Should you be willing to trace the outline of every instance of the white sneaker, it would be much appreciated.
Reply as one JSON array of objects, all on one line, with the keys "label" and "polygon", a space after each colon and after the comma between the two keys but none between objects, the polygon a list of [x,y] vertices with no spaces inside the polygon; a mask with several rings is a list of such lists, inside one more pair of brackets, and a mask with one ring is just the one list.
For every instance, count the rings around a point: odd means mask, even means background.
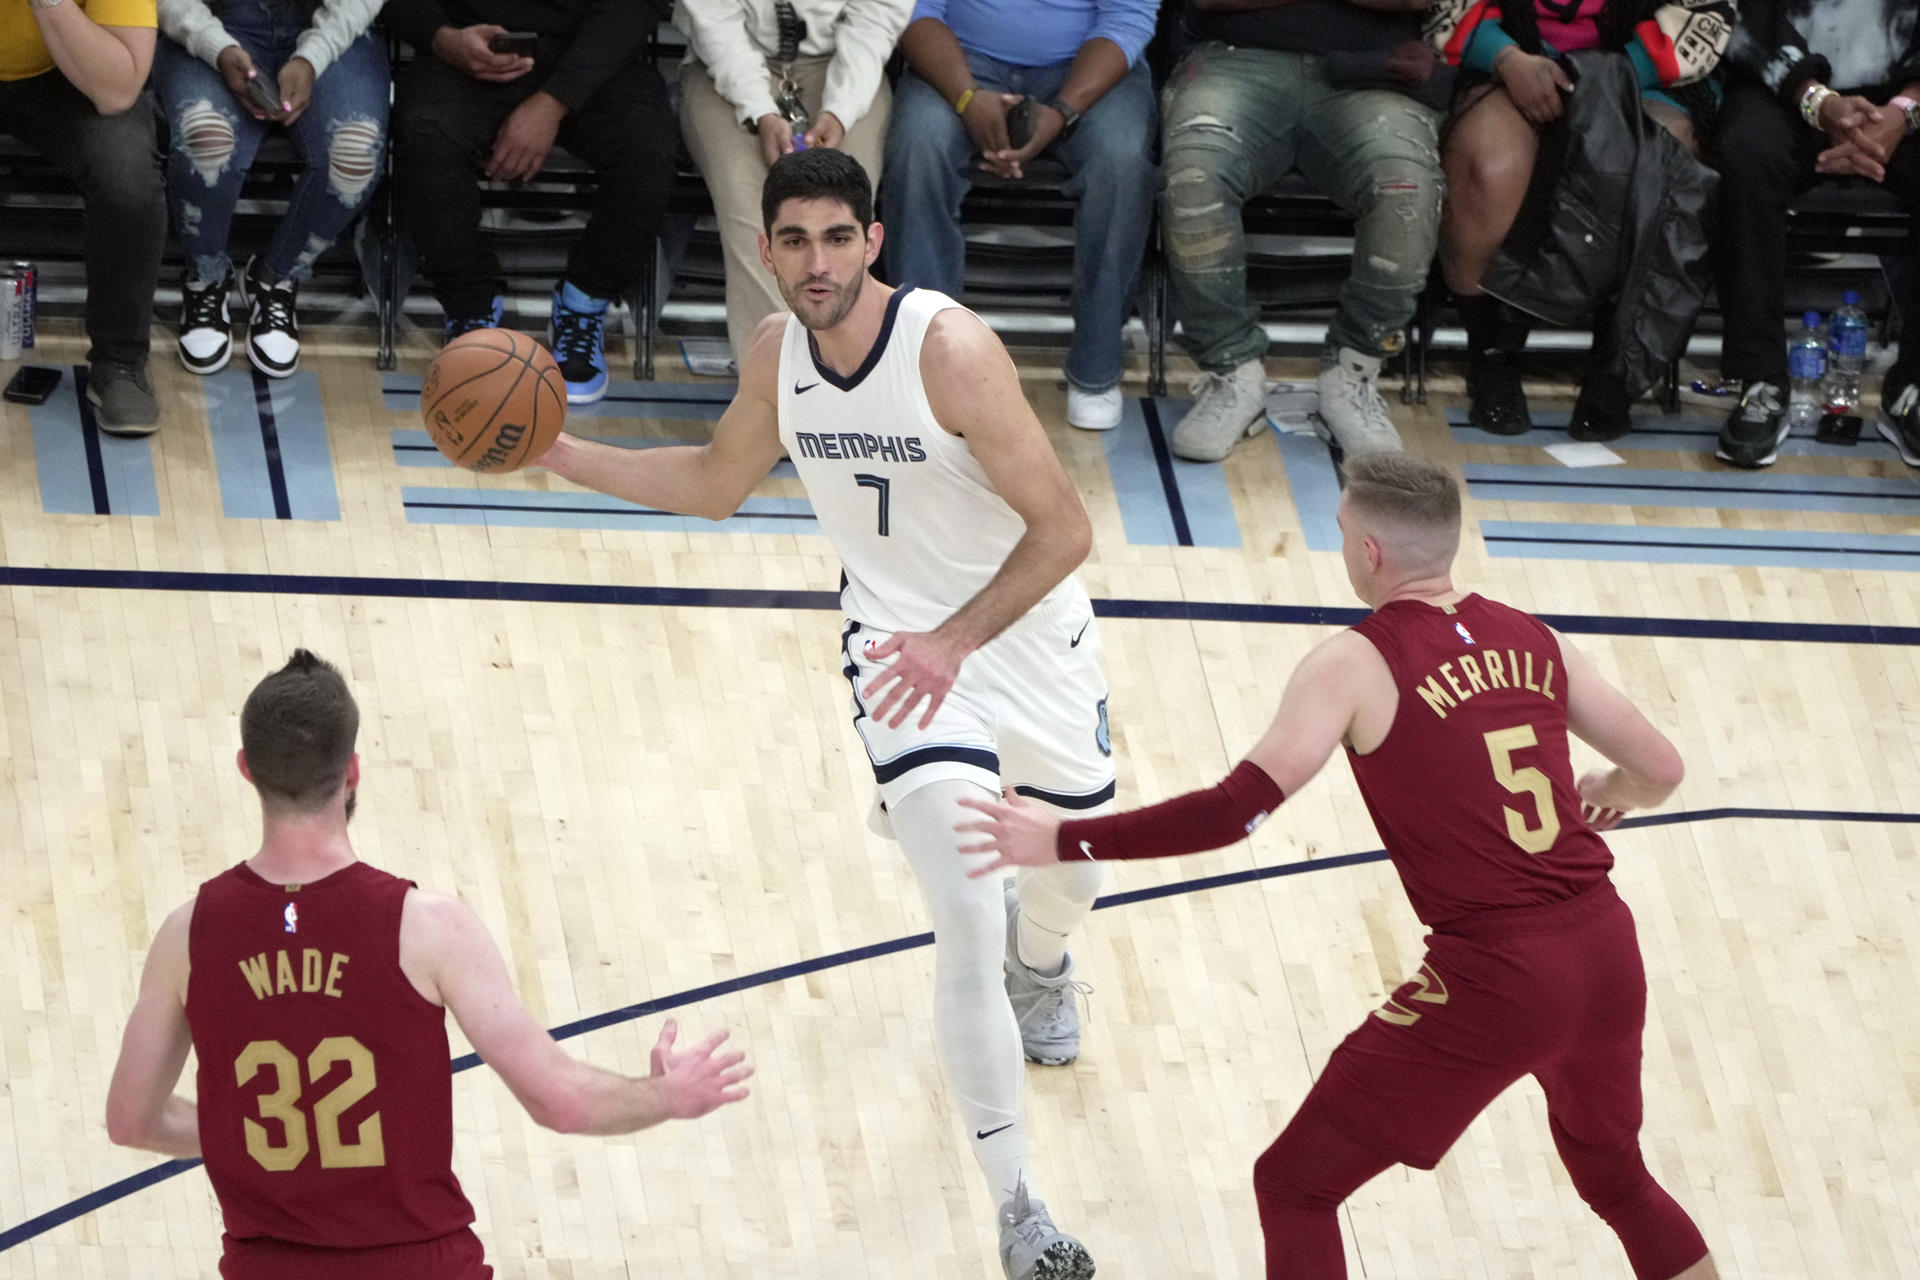
[{"label": "white sneaker", "polygon": [[1339,446],[1347,457],[1402,449],[1402,441],[1380,393],[1377,380],[1382,358],[1341,346],[1334,361],[1318,374],[1319,416],[1324,427],[1323,436]]},{"label": "white sneaker", "polygon": [[1194,461],[1218,461],[1224,459],[1241,441],[1258,433],[1267,425],[1265,368],[1262,359],[1248,360],[1227,373],[1202,372],[1191,386],[1194,404],[1174,429],[1170,443],[1173,454]]},{"label": "white sneaker", "polygon": [[1095,1265],[1087,1250],[1077,1239],[1057,1230],[1043,1202],[1031,1197],[1022,1177],[1010,1199],[999,1208],[1000,1236],[999,1251],[1006,1280],[1088,1280],[1095,1275]]},{"label": "white sneaker", "polygon": [[182,282],[182,316],[177,344],[178,356],[183,367],[196,374],[207,375],[223,369],[229,361],[232,347],[232,330],[229,307],[232,278],[230,273],[218,283],[201,281],[190,276]]},{"label": "white sneaker", "polygon": [[289,281],[268,283],[261,275],[262,258],[255,257],[249,264],[244,277],[244,286],[249,304],[248,356],[253,366],[269,377],[288,378],[297,370],[300,347],[296,312],[297,286]]},{"label": "white sneaker", "polygon": [[1069,383],[1067,399],[1067,421],[1069,425],[1082,430],[1095,431],[1112,430],[1120,425],[1123,407],[1123,395],[1118,385],[1101,392],[1082,391]]}]

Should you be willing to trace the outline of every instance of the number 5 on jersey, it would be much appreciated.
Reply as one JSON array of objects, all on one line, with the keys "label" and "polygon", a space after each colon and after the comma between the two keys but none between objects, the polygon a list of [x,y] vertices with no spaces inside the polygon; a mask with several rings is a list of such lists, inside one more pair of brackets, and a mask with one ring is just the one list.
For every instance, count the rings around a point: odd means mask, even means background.
[{"label": "number 5 on jersey", "polygon": [[[342,1142],[339,1117],[377,1086],[373,1054],[353,1036],[336,1036],[323,1039],[306,1060],[309,1084],[321,1080],[337,1062],[347,1064],[349,1076],[311,1105],[321,1168],[358,1168],[385,1165],[384,1142],[380,1114],[376,1111],[360,1122],[357,1142]],[[291,1171],[301,1164],[310,1150],[307,1116],[296,1107],[302,1090],[299,1060],[278,1040],[250,1041],[235,1061],[236,1084],[244,1086],[266,1065],[274,1069],[277,1088],[258,1097],[260,1117],[280,1122],[285,1136],[284,1145],[273,1146],[268,1128],[251,1117],[243,1118],[246,1150],[263,1168],[275,1172]]]},{"label": "number 5 on jersey", "polygon": [[1532,794],[1539,827],[1530,827],[1524,814],[1512,807],[1502,806],[1508,837],[1521,849],[1530,854],[1539,854],[1551,848],[1560,834],[1560,820],[1554,804],[1551,782],[1541,770],[1531,766],[1515,770],[1511,757],[1513,752],[1537,746],[1538,738],[1532,724],[1522,724],[1505,729],[1487,732],[1484,736],[1496,779],[1507,790],[1515,795]]}]

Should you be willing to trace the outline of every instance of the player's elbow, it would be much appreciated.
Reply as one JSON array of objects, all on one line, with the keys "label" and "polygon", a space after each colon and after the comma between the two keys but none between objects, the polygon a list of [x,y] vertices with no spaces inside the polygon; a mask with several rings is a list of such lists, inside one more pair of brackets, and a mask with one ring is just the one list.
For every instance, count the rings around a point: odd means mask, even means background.
[{"label": "player's elbow", "polygon": [[523,1104],[534,1122],[544,1128],[565,1135],[578,1135],[588,1132],[590,1123],[586,1101],[577,1091],[560,1084],[522,1098]]},{"label": "player's elbow", "polygon": [[1685,765],[1677,749],[1663,738],[1661,751],[1655,753],[1654,758],[1648,762],[1651,767],[1642,775],[1650,785],[1670,794],[1680,786],[1685,776]]},{"label": "player's elbow", "polygon": [[106,1124],[109,1141],[118,1146],[138,1148],[144,1146],[147,1129],[145,1118],[133,1107],[116,1098],[110,1097],[106,1108]]}]

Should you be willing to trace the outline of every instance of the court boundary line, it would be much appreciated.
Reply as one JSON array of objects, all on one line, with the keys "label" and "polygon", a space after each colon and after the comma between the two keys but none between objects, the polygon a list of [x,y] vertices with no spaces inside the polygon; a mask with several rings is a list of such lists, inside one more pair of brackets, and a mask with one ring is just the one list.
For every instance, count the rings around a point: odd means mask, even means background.
[{"label": "court boundary line", "polygon": [[[338,596],[417,599],[452,599],[654,607],[839,611],[839,592],[803,589],[747,589],[263,573],[0,566],[0,586]],[[1878,645],[1920,647],[1920,626],[1541,613],[1534,616],[1569,634]],[[1092,601],[1100,617],[1152,620],[1338,626],[1351,625],[1369,614],[1364,607],[1102,598]]]},{"label": "court boundary line", "polygon": [[[563,1040],[722,996],[735,995],[793,978],[932,945],[933,933],[923,932],[781,965],[592,1015],[549,1029],[556,1040]],[[1382,848],[1204,876],[1103,896],[1096,900],[1093,910],[1104,910],[1146,901],[1387,860]],[[170,1160],[105,1186],[0,1232],[0,1254],[74,1220],[201,1165],[200,1158]],[[1920,824],[1920,812],[1774,809],[1730,806],[1647,815],[1624,820],[1619,826],[1627,829],[1735,819],[1902,824]],[[451,1059],[453,1075],[483,1065],[476,1052]]]}]

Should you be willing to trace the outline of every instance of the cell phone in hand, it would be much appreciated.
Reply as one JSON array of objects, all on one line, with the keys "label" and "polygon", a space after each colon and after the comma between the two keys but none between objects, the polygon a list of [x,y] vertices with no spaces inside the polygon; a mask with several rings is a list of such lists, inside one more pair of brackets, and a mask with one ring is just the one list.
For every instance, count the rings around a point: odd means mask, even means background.
[{"label": "cell phone in hand", "polygon": [[272,74],[256,66],[253,75],[246,82],[248,95],[254,104],[270,115],[279,115],[282,110],[282,100],[279,87]]},{"label": "cell phone in hand", "polygon": [[1009,143],[1014,150],[1024,149],[1032,139],[1035,127],[1034,120],[1035,102],[1030,96],[1013,105],[1006,115]]},{"label": "cell phone in hand", "polygon": [[41,366],[26,366],[17,371],[4,390],[4,400],[25,404],[44,404],[59,384],[63,375],[61,369]]},{"label": "cell phone in hand", "polygon": [[498,32],[489,39],[489,49],[492,53],[504,55],[531,57],[535,56],[538,42],[538,34],[534,32]]}]

